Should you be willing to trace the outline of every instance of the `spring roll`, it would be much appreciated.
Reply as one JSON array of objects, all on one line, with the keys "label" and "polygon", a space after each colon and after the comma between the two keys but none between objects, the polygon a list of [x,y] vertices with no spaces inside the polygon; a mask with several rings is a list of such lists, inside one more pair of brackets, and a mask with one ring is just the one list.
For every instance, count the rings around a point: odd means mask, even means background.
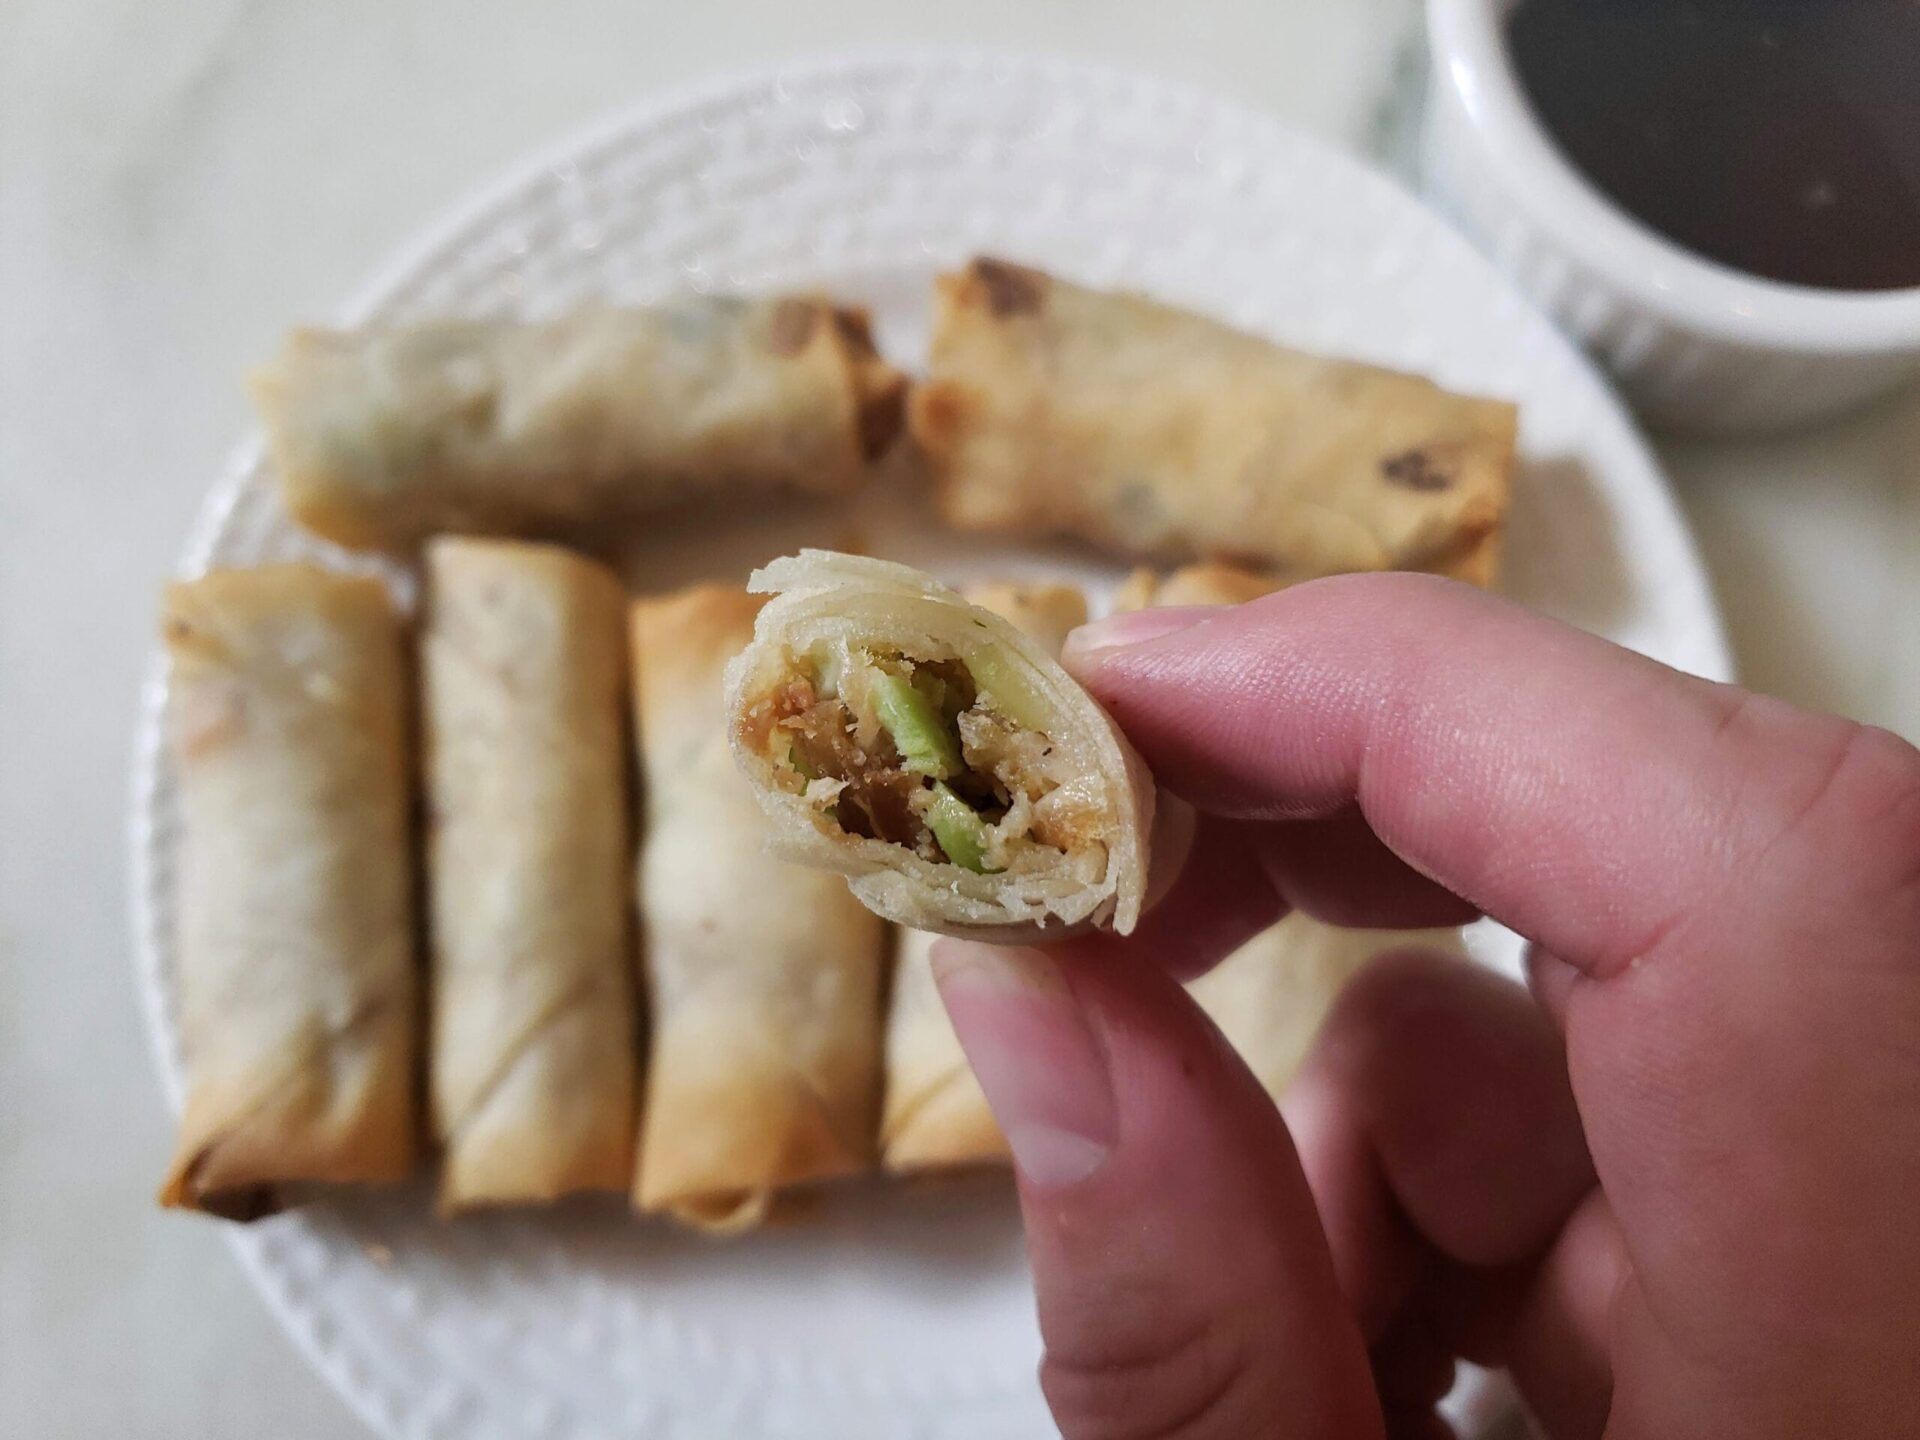
[{"label": "spring roll", "polygon": [[[886,1083],[880,1135],[883,1168],[901,1174],[1006,1163],[1009,1150],[958,1043],[934,983],[928,955],[934,936],[923,930],[899,931],[886,1041]],[[1001,616],[1038,642],[1050,654],[1057,654],[1068,632],[1088,617],[1084,597],[1072,587],[997,584],[968,588],[966,599]]]},{"label": "spring roll", "polygon": [[401,622],[382,584],[301,565],[215,573],[167,589],[162,627],[171,667],[167,724],[183,822],[177,974],[186,1099],[174,1157],[160,1203],[250,1221],[297,1200],[302,1183],[400,1181],[416,1162],[417,987],[409,844],[408,685]]},{"label": "spring roll", "polygon": [[425,553],[427,622],[422,644],[432,980],[430,1094],[433,1130],[442,1152],[440,1195],[444,1209],[545,1201],[579,1190],[626,1190],[633,1169],[637,1031],[628,945],[629,869],[624,590],[611,571],[559,548],[518,542],[443,538]]},{"label": "spring roll", "polygon": [[912,393],[909,426],[933,470],[945,519],[967,530],[1072,535],[1135,558],[1165,561],[1207,559],[1280,569],[1302,578],[1338,572],[1413,568],[1491,584],[1510,487],[1517,414],[1510,404],[1448,393],[1421,377],[1296,352],[1144,298],[1085,289],[1020,266],[982,259],[938,281],[929,378]]},{"label": "spring roll", "polygon": [[1142,906],[1153,804],[1152,780],[1107,715],[1035,639],[915,570],[888,562],[805,550],[756,572],[750,588],[775,594],[756,622],[753,642],[729,666],[727,714],[736,756],[772,822],[774,844],[783,857],[843,872],[855,896],[884,917],[914,928],[1012,941],[1094,924],[1129,933]]},{"label": "spring roll", "polygon": [[1287,587],[1292,581],[1280,576],[1255,573],[1227,565],[1207,563],[1188,566],[1163,574],[1150,568],[1136,568],[1114,592],[1111,609],[1116,613],[1155,607],[1208,606],[1237,605]]},{"label": "spring roll", "polygon": [[1295,1076],[1342,987],[1369,959],[1386,950],[1414,946],[1465,954],[1459,930],[1389,931],[1342,929],[1297,912],[1253,938],[1208,973],[1190,984],[1189,991],[1277,1102]]},{"label": "spring roll", "polygon": [[634,1200],[639,1207],[724,1233],[759,1223],[781,1189],[869,1167],[880,1086],[880,993],[887,933],[833,875],[780,862],[765,852],[767,823],[727,752],[722,689],[724,659],[749,641],[760,600],[735,589],[707,586],[634,606],[632,636],[639,744],[644,772],[646,822],[639,871],[644,964],[651,991],[652,1039]]},{"label": "spring roll", "polygon": [[533,322],[451,320],[350,332],[295,330],[279,355],[249,379],[290,513],[306,528],[345,545],[400,549],[433,532],[546,533],[587,522],[649,513],[684,497],[750,488],[780,488],[831,496],[852,489],[898,429],[905,380],[875,352],[865,314],[810,297],[757,299],[695,295],[648,309],[592,308]]}]

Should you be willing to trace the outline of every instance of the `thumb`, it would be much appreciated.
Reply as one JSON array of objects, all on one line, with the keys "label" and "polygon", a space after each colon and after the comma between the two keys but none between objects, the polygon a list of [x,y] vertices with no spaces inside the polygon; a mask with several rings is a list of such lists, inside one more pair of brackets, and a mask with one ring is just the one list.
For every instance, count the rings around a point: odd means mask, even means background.
[{"label": "thumb", "polygon": [[1014,1156],[1046,1350],[1040,1380],[1048,1402],[1067,1440],[1267,1436],[1375,1440],[1383,1429],[1363,1340],[1342,1296],[1311,1195],[1284,1125],[1264,1091],[1180,987],[1160,971],[1113,953],[1078,953],[1072,944],[1046,952],[946,941],[934,947],[933,963],[948,1013]]}]

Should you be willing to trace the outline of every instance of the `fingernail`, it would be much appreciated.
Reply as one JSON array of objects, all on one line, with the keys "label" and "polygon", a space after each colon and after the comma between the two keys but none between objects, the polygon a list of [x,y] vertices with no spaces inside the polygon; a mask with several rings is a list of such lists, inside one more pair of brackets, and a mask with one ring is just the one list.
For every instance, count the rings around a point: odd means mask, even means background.
[{"label": "fingernail", "polygon": [[1023,1178],[1031,1185],[1064,1188],[1089,1178],[1109,1156],[1116,1134],[1113,1092],[1104,1057],[1058,966],[1040,951],[945,940],[934,947],[931,966],[956,1033]]},{"label": "fingernail", "polygon": [[1101,652],[1142,644],[1186,629],[1221,612],[1221,606],[1189,606],[1140,610],[1112,615],[1079,627],[1068,634],[1063,647],[1063,660],[1069,662],[1085,660]]}]

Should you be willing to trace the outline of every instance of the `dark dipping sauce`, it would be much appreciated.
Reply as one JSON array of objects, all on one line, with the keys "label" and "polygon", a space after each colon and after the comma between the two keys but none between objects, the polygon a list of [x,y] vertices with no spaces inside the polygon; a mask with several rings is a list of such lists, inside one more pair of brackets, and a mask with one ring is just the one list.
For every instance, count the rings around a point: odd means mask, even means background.
[{"label": "dark dipping sauce", "polygon": [[1920,286],[1920,0],[1524,0],[1509,23],[1509,41],[1522,88],[1560,148],[1598,187],[1639,220],[1706,258],[1773,280],[1842,290],[1880,290]]}]

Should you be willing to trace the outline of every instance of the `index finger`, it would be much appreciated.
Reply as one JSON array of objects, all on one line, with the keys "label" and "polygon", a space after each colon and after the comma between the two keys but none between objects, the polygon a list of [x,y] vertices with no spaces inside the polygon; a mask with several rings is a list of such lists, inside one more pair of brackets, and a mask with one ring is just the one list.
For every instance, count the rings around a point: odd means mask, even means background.
[{"label": "index finger", "polygon": [[[1605,973],[1647,950],[1682,918],[1718,901],[1818,800],[1858,746],[1862,728],[1695,678],[1460,583],[1398,574],[1328,578],[1218,612],[1139,612],[1076,631],[1063,658],[1118,720],[1163,785],[1210,814],[1252,821],[1332,816],[1354,805],[1381,842],[1413,869],[1591,973]],[[1133,643],[1123,642],[1171,623],[1181,628]]]}]

